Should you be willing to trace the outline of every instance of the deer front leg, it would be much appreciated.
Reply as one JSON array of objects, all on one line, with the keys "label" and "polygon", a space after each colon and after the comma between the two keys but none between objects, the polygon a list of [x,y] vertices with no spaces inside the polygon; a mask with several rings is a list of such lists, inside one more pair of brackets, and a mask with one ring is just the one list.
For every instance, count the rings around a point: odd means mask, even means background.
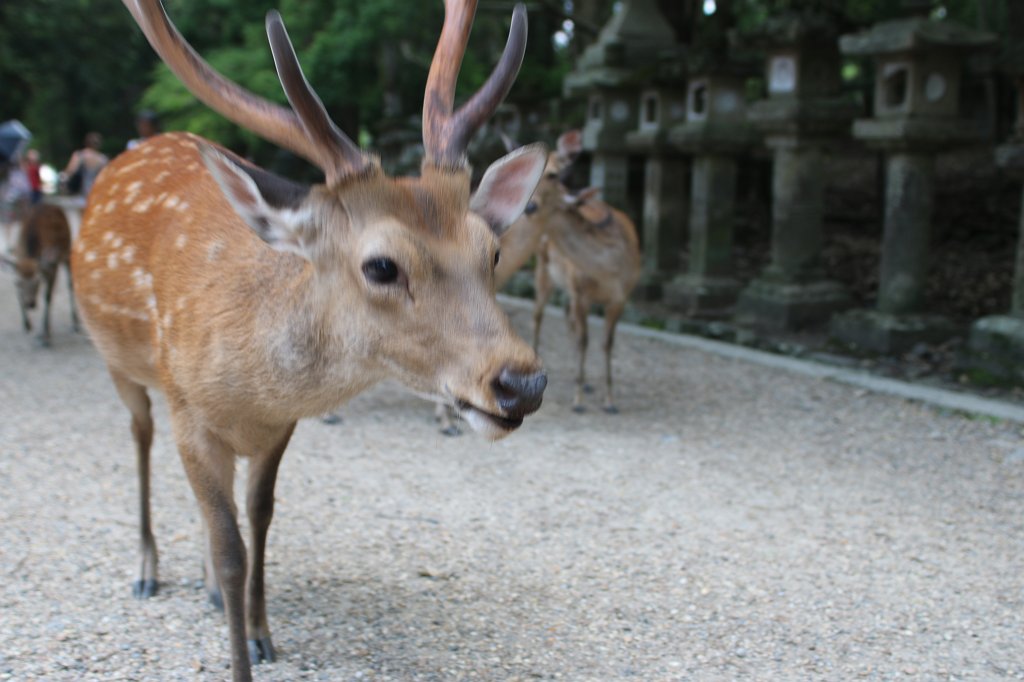
[{"label": "deer front leg", "polygon": [[40,347],[48,347],[51,345],[50,326],[50,311],[53,289],[55,278],[55,270],[46,270],[43,275],[44,279],[44,305],[42,317],[42,327],[37,342]]},{"label": "deer front leg", "polygon": [[81,331],[81,327],[77,310],[77,307],[70,267],[70,261],[66,260],[64,264],[67,277],[70,311],[71,309],[72,330],[77,333]]},{"label": "deer front leg", "polygon": [[541,329],[546,304],[550,297],[552,287],[550,275],[548,268],[548,260],[546,249],[543,245],[537,252],[537,260],[535,266],[535,303],[533,317],[534,326],[533,343],[533,350],[538,353]]},{"label": "deer front leg", "polygon": [[210,552],[215,575],[221,590],[229,632],[233,682],[252,682],[251,669],[247,649],[245,622],[246,549],[239,530],[233,496],[234,453],[210,432],[201,433],[183,428],[176,428],[180,454],[188,479],[198,502],[208,531]]},{"label": "deer front leg", "polygon": [[603,349],[605,356],[605,372],[606,388],[603,409],[606,413],[615,414],[619,411],[613,401],[612,368],[612,352],[616,327],[626,304],[620,300],[607,305],[605,309],[605,320]]},{"label": "deer front leg", "polygon": [[435,408],[435,420],[440,423],[440,432],[444,435],[452,437],[461,435],[461,431],[455,422],[455,416],[453,408],[443,403],[438,403]]},{"label": "deer front leg", "polygon": [[274,491],[279,463],[295,427],[294,422],[286,430],[282,437],[267,453],[255,456],[251,459],[247,487],[247,512],[251,528],[252,558],[248,577],[246,622],[248,641],[248,655],[251,663],[272,662],[276,659],[266,615],[264,580],[264,560],[267,535],[272,518],[274,505]]},{"label": "deer front leg", "polygon": [[150,453],[153,436],[153,422],[151,416],[151,404],[144,386],[133,382],[121,375],[111,371],[112,379],[119,396],[132,415],[131,429],[136,448],[137,468],[140,517],[140,565],[137,577],[133,584],[133,595],[138,599],[145,599],[154,596],[158,589],[158,553],[151,525],[150,486]]},{"label": "deer front leg", "polygon": [[589,306],[580,293],[575,291],[570,291],[569,317],[571,330],[575,333],[578,357],[578,367],[573,406],[573,411],[579,413],[584,412],[583,395],[586,389],[585,374],[585,362],[588,343],[588,335],[587,314]]}]

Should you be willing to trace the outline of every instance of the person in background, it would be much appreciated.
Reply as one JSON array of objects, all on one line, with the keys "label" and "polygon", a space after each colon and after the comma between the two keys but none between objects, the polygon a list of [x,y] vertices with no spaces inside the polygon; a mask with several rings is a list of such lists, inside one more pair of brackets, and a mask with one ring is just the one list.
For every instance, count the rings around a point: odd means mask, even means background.
[{"label": "person in background", "polygon": [[74,152],[61,175],[71,194],[81,196],[83,204],[96,178],[110,159],[99,150],[102,143],[102,136],[96,132],[90,132],[85,136],[84,147]]},{"label": "person in background", "polygon": [[33,205],[38,204],[42,198],[42,184],[40,172],[41,167],[39,151],[35,149],[29,149],[22,161],[22,169],[26,176],[30,189],[30,203]]},{"label": "person in background", "polygon": [[147,139],[160,133],[160,126],[159,119],[156,113],[150,110],[142,110],[137,116],[135,120],[138,137],[129,141],[127,145],[127,149],[132,150]]}]

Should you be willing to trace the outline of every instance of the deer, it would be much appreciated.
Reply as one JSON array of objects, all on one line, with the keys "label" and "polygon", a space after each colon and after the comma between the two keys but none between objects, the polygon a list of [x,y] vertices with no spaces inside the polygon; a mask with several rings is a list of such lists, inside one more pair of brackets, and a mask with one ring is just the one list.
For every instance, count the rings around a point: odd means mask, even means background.
[{"label": "deer", "polygon": [[[303,73],[279,13],[267,13],[266,28],[275,67],[289,106],[270,103],[214,71],[175,28],[159,0],[122,0],[156,52],[195,96],[236,124],[310,161],[324,173],[324,182],[306,186],[254,166],[224,148],[186,132],[158,134],[116,158],[103,170],[92,189],[71,261],[83,321],[130,416],[138,470],[140,563],[132,594],[145,600],[159,591],[157,547],[150,523],[150,451],[153,435],[149,390],[165,395],[174,439],[201,513],[206,540],[205,585],[211,602],[224,604],[233,680],[251,681],[253,666],[276,658],[266,614],[264,558],[279,465],[298,420],[324,414],[384,379],[395,379],[415,394],[453,406],[483,438],[499,439],[513,432],[540,407],[548,378],[536,353],[515,331],[494,295],[494,264],[500,236],[524,209],[543,172],[547,152],[541,144],[527,147],[493,162],[472,194],[466,142],[505,98],[518,72],[527,41],[525,5],[514,7],[508,40],[493,72],[475,94],[455,109],[455,86],[476,10],[476,0],[446,0],[444,22],[426,80],[423,110],[424,159],[418,177],[387,177],[375,155],[365,152],[336,126]],[[241,536],[232,489],[236,459],[249,460],[245,499],[251,554]]]},{"label": "deer", "polygon": [[[560,179],[582,149],[580,132],[573,130],[559,137],[556,150],[551,152],[541,181],[526,212],[502,237],[501,259],[497,267],[496,278],[499,289],[532,256],[536,255],[533,348],[538,351],[545,306],[556,286],[569,295],[567,319],[578,352],[573,411],[584,412],[583,395],[588,389],[585,379],[585,361],[588,342],[587,316],[594,303],[603,306],[604,318],[603,348],[605,363],[605,391],[602,409],[612,415],[618,411],[613,399],[612,356],[616,327],[628,300],[640,277],[641,257],[635,225],[626,214],[598,199],[599,188],[587,188],[573,196]],[[505,146],[515,146],[509,140]]]},{"label": "deer", "polygon": [[60,266],[64,267],[68,282],[72,327],[75,332],[79,329],[70,265],[71,244],[72,240],[71,231],[66,215],[61,208],[46,204],[39,204],[25,209],[20,218],[20,226],[13,254],[0,253],[0,265],[14,273],[16,278],[16,289],[24,331],[28,334],[33,330],[29,312],[35,309],[41,284],[43,287],[43,308],[41,328],[35,342],[43,348],[51,345],[50,320],[50,309],[54,285]]}]

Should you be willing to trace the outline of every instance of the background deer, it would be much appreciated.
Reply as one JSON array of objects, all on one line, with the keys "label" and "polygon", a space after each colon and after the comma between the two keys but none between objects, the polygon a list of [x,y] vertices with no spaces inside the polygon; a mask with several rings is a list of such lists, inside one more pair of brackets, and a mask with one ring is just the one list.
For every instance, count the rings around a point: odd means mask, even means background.
[{"label": "background deer", "polygon": [[[268,13],[267,30],[278,74],[292,108],[283,108],[256,97],[212,70],[183,40],[156,0],[124,1],[158,54],[196,96],[229,119],[315,163],[326,175],[326,183],[309,187],[276,177],[191,134],[158,135],[113,161],[94,184],[72,260],[83,319],[131,416],[140,484],[141,568],[133,590],[142,599],[157,591],[157,551],[150,525],[149,454],[153,431],[147,389],[161,389],[167,397],[174,436],[208,533],[207,584],[212,599],[222,599],[228,622],[234,680],[251,680],[250,663],[275,659],[264,601],[264,548],[273,510],[276,472],[297,420],[325,413],[384,378],[396,378],[416,393],[456,407],[475,429],[491,439],[507,435],[540,406],[547,378],[534,351],[516,335],[494,296],[494,264],[500,235],[521,213],[542,174],[546,153],[539,145],[525,148],[492,164],[472,197],[465,153],[467,141],[504,98],[521,64],[526,38],[525,7],[517,5],[506,49],[490,79],[460,109],[454,109],[455,84],[475,12],[475,1],[447,0],[445,20],[426,85],[423,110],[424,164],[419,178],[391,178],[334,125],[302,73],[279,15]],[[246,505],[251,528],[251,561],[240,534],[232,492],[235,457],[249,457]]]},{"label": "background deer", "polygon": [[45,347],[50,345],[50,307],[54,285],[60,266],[64,266],[68,280],[72,325],[76,332],[79,328],[70,268],[71,238],[70,226],[63,210],[55,206],[42,204],[32,207],[25,207],[13,254],[0,253],[0,263],[16,275],[16,288],[25,332],[31,332],[32,328],[29,311],[35,309],[40,285],[44,284],[42,325],[37,339],[39,344]]},{"label": "background deer", "polygon": [[533,254],[537,256],[535,271],[534,349],[538,350],[545,305],[556,285],[569,295],[567,318],[577,346],[578,366],[573,409],[583,411],[582,395],[585,389],[585,360],[588,341],[587,314],[594,304],[602,305],[604,310],[605,395],[602,408],[607,412],[616,413],[612,385],[612,352],[616,326],[630,295],[638,282],[641,270],[639,243],[634,224],[626,215],[597,198],[598,189],[591,188],[572,196],[560,178],[582,149],[579,131],[570,131],[559,138],[556,151],[550,154],[543,177],[525,214],[502,237],[501,258],[497,267],[496,278],[500,288]]}]

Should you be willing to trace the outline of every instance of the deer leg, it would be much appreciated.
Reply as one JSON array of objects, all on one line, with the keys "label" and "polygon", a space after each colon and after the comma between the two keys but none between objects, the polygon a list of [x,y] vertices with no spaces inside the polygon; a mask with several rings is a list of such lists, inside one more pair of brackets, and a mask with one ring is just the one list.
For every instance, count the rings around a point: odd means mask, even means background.
[{"label": "deer leg", "polygon": [[437,403],[435,410],[435,419],[441,424],[440,432],[444,435],[453,437],[461,435],[461,431],[454,421],[455,416],[453,409],[449,406],[442,403]]},{"label": "deer leg", "polygon": [[624,302],[617,301],[605,306],[605,322],[603,347],[605,356],[605,377],[606,383],[605,398],[603,409],[606,413],[615,414],[619,411],[613,401],[612,376],[612,352],[616,327],[625,307]]},{"label": "deer leg", "polygon": [[569,319],[576,338],[578,358],[578,367],[573,406],[573,411],[580,413],[584,411],[583,400],[583,395],[586,389],[585,374],[585,363],[588,340],[587,314],[589,306],[580,294],[570,291]]},{"label": "deer leg", "polygon": [[537,261],[535,267],[535,304],[533,316],[534,325],[533,346],[534,351],[538,352],[541,330],[545,307],[552,291],[550,275],[548,271],[548,260],[546,254],[546,250],[542,248],[537,254]]},{"label": "deer leg", "polygon": [[216,573],[210,539],[210,533],[204,516],[202,519],[202,535],[204,562],[203,567],[203,581],[209,603],[218,611],[224,612],[224,606],[223,595],[217,580]]},{"label": "deer leg", "polygon": [[139,599],[145,599],[154,596],[158,589],[158,553],[151,525],[150,486],[150,452],[153,435],[153,424],[151,416],[151,405],[146,388],[111,370],[112,379],[119,396],[132,415],[131,430],[136,446],[137,470],[139,489],[140,527],[140,565],[137,577],[133,584],[133,595]]},{"label": "deer leg", "polygon": [[[229,631],[233,677],[234,682],[252,682],[251,671],[246,642],[245,614],[246,550],[238,525],[233,495],[234,461],[235,454],[211,433],[192,432],[176,433],[180,453],[186,473],[201,510],[209,536],[209,544],[214,572],[221,589]],[[175,419],[176,432],[181,424]]]},{"label": "deer leg", "polygon": [[71,312],[72,328],[74,332],[81,332],[81,327],[78,314],[76,301],[71,273],[70,260],[66,260],[64,263],[68,286],[69,298],[69,303]]},{"label": "deer leg", "polygon": [[275,661],[275,654],[266,615],[264,580],[264,560],[267,534],[272,520],[274,504],[274,491],[279,463],[295,427],[294,423],[288,427],[283,436],[268,453],[251,458],[247,487],[247,513],[251,529],[252,551],[250,568],[248,576],[246,621],[249,659],[252,664]]},{"label": "deer leg", "polygon": [[42,327],[37,342],[40,347],[48,347],[51,345],[50,324],[50,310],[55,278],[55,271],[45,274],[44,304],[42,318]]}]

